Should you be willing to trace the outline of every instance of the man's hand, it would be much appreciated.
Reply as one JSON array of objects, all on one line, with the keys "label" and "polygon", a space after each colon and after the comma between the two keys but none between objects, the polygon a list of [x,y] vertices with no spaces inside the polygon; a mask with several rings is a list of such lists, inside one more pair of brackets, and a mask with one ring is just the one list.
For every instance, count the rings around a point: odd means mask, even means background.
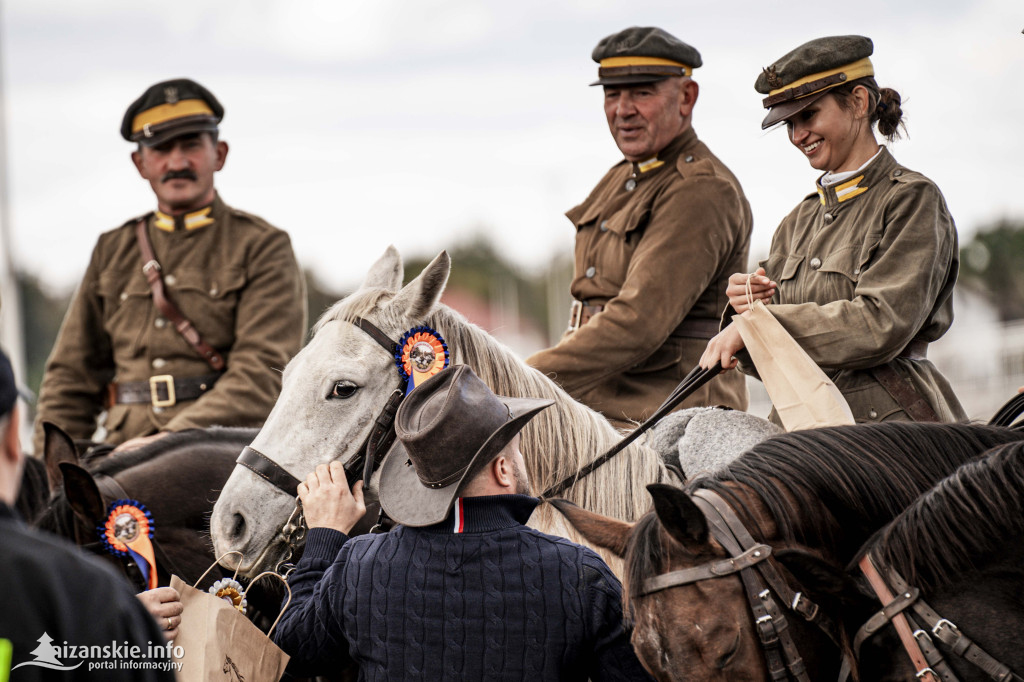
[{"label": "man's hand", "polygon": [[178,591],[171,587],[160,587],[139,593],[137,597],[161,628],[167,640],[173,640],[177,638],[183,608]]},{"label": "man's hand", "polygon": [[298,496],[302,504],[304,518],[309,528],[321,527],[335,529],[347,535],[366,512],[362,490],[362,481],[356,481],[350,492],[344,469],[340,462],[335,461],[327,465],[321,464],[297,488]]},{"label": "man's hand", "polygon": [[718,335],[711,339],[700,360],[700,366],[705,369],[712,367],[716,363],[720,362],[723,371],[734,368],[738,363],[734,354],[745,347],[737,324],[731,324],[723,329]]},{"label": "man's hand", "polygon": [[750,309],[746,292],[746,284],[749,277],[750,280],[752,300],[762,300],[767,304],[776,292],[777,284],[766,277],[766,271],[762,268],[758,268],[756,272],[751,274],[741,273],[736,273],[730,276],[726,292],[730,305],[739,315]]},{"label": "man's hand", "polygon": [[115,448],[113,452],[117,453],[134,450],[138,448],[158,440],[172,433],[168,431],[163,431],[152,435],[133,438],[122,443]]}]

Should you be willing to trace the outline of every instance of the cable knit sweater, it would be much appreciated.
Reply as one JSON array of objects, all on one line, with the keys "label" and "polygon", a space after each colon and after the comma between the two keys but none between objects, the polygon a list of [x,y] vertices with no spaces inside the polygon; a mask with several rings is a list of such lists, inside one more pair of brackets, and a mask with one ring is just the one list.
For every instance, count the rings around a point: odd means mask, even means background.
[{"label": "cable knit sweater", "polygon": [[292,658],[289,670],[298,674],[329,674],[354,659],[360,669],[360,680],[617,680],[648,680],[632,649],[622,621],[620,584],[600,558],[590,550],[565,539],[547,535],[523,526],[540,500],[520,495],[459,498],[445,522],[424,528],[397,527],[389,533],[351,538],[331,529],[311,528],[302,560],[289,580],[294,597],[273,638]]}]

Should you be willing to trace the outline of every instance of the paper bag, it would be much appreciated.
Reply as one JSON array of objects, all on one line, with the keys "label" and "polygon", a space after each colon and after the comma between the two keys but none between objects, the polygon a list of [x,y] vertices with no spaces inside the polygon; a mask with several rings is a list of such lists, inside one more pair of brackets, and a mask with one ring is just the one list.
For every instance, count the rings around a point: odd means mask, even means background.
[{"label": "paper bag", "polygon": [[840,391],[776,319],[762,301],[752,301],[749,314],[732,316],[733,323],[738,325],[739,333],[786,432],[819,427],[855,424],[854,418],[848,404]]},{"label": "paper bag", "polygon": [[[176,576],[172,576],[170,586],[179,591],[184,608],[175,647],[180,646],[184,652],[178,677],[182,682],[278,682],[290,658],[237,609],[227,601],[188,585]],[[253,579],[250,585],[262,577],[277,574],[265,573]]]}]

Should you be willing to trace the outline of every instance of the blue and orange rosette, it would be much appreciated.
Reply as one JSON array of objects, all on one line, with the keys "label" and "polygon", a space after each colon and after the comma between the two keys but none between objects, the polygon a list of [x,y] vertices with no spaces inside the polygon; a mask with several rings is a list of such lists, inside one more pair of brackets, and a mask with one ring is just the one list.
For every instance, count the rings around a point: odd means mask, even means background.
[{"label": "blue and orange rosette", "polygon": [[158,579],[152,539],[154,534],[154,524],[152,515],[147,508],[135,499],[119,499],[109,505],[107,515],[102,525],[97,527],[100,538],[104,543],[108,552],[116,556],[129,557],[136,562],[146,581],[147,589],[157,588]]},{"label": "blue and orange rosette", "polygon": [[428,326],[417,326],[407,331],[398,342],[395,358],[400,375],[406,382],[406,395],[416,387],[448,366],[449,362],[449,348],[440,333]]}]

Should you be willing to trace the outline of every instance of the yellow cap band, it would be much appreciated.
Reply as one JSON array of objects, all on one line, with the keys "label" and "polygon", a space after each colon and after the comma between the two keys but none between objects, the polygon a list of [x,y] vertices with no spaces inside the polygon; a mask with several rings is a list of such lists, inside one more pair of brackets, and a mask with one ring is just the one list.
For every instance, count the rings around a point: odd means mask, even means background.
[{"label": "yellow cap band", "polygon": [[610,68],[634,66],[672,66],[684,68],[687,76],[692,75],[692,68],[685,64],[675,61],[667,59],[654,57],[630,56],[623,57],[612,57],[601,60],[599,64],[601,68]]},{"label": "yellow cap band", "polygon": [[178,118],[197,115],[214,115],[213,111],[205,101],[200,99],[189,99],[170,104],[162,104],[142,112],[135,116],[133,120],[132,129],[133,134],[143,130],[147,125],[152,126]]},{"label": "yellow cap band", "polygon": [[[769,93],[769,97],[779,94],[807,83],[841,73],[845,73],[847,77],[845,83],[856,79],[874,75],[873,66],[869,58],[867,57],[857,61],[838,68],[809,75],[780,88],[773,90]],[[841,83],[837,83],[827,87],[834,87]],[[815,93],[811,92],[803,96],[806,96]]]}]

